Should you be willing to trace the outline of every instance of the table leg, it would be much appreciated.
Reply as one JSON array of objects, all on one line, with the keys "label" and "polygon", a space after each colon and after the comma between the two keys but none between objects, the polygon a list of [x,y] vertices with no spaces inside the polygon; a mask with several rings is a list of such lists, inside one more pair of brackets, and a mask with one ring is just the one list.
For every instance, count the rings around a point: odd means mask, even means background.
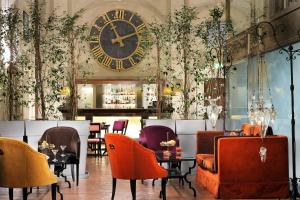
[{"label": "table leg", "polygon": [[66,175],[65,177],[61,172],[61,177],[63,177],[66,183],[67,182],[68,183],[68,187],[71,188],[71,184],[69,180],[68,182]]},{"label": "table leg", "polygon": [[189,169],[187,173],[185,173],[183,179],[184,177],[184,179],[188,184],[190,189],[193,190],[194,196],[195,198],[196,196],[196,191],[194,187],[192,187],[191,180],[190,182],[187,178],[187,175],[191,175],[191,171],[194,167],[195,169],[196,164],[196,160],[194,160],[193,166],[189,167]]},{"label": "table leg", "polygon": [[61,193],[59,185],[57,183],[57,192],[60,194],[61,200],[63,200],[63,194]]},{"label": "table leg", "polygon": [[66,164],[62,165],[64,166],[54,166],[54,172],[57,177],[61,177],[60,176],[64,178],[65,182],[67,182],[69,187],[70,188],[71,188],[71,184],[69,180],[68,182],[66,175],[65,177],[62,172],[66,169]]}]

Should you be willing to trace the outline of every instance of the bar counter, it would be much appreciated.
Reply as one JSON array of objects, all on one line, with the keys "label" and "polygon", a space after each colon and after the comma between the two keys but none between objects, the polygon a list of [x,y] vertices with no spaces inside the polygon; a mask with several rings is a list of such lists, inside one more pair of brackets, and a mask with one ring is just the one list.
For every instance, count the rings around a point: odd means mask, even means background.
[{"label": "bar counter", "polygon": [[[142,108],[128,109],[112,109],[94,108],[91,108],[87,109],[78,109],[78,116],[84,116],[86,120],[92,120],[94,116],[138,116],[142,118],[140,119],[148,119],[150,115],[151,116],[156,116],[156,109],[146,109]],[[64,108],[63,108],[59,110],[63,113],[63,117],[66,119],[70,119],[70,113],[68,109]]]}]

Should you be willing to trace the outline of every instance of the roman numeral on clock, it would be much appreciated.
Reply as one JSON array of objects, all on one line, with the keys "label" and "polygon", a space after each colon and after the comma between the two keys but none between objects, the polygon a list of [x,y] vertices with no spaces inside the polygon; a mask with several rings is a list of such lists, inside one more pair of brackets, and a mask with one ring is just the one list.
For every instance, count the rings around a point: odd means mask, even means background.
[{"label": "roman numeral on clock", "polygon": [[128,21],[131,21],[133,19],[134,15],[133,12],[132,14]]},{"label": "roman numeral on clock", "polygon": [[102,28],[102,27],[96,24],[94,24],[93,27],[94,27],[100,32]]},{"label": "roman numeral on clock", "polygon": [[112,58],[109,57],[105,55],[103,59],[102,60],[102,64],[108,67],[109,67],[112,61]]},{"label": "roman numeral on clock", "polygon": [[124,19],[125,13],[125,11],[123,10],[116,10],[115,13],[115,17],[113,18],[118,19]]},{"label": "roman numeral on clock", "polygon": [[132,66],[136,64],[135,60],[134,59],[130,57],[129,59],[129,63],[130,62]]},{"label": "roman numeral on clock", "polygon": [[141,58],[144,56],[144,52],[142,48],[138,47],[140,48],[137,48],[136,52],[134,53]]},{"label": "roman numeral on clock", "polygon": [[111,20],[107,14],[106,12],[106,14],[102,16],[102,17],[104,21],[104,23],[107,23],[111,21]]},{"label": "roman numeral on clock", "polygon": [[119,70],[123,69],[123,61],[121,60],[116,60],[116,69]]},{"label": "roman numeral on clock", "polygon": [[104,53],[103,49],[99,47],[96,47],[92,49],[92,51],[95,57],[98,57],[96,58],[103,56],[104,54]]},{"label": "roman numeral on clock", "polygon": [[92,43],[97,43],[98,45],[99,41],[99,37],[97,36],[91,36],[89,42]]},{"label": "roman numeral on clock", "polygon": [[142,33],[146,27],[144,23],[140,24],[140,25],[136,27],[138,33]]}]

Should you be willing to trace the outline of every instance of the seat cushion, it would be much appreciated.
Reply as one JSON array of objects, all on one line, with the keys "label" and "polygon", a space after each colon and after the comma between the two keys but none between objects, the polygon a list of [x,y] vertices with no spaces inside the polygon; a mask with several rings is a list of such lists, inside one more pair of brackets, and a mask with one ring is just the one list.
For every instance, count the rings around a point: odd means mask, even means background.
[{"label": "seat cushion", "polygon": [[213,173],[215,173],[215,171],[214,167],[215,163],[214,155],[212,154],[197,154],[196,156],[196,160],[198,164],[202,169],[206,169]]},{"label": "seat cushion", "polygon": [[198,165],[202,162],[202,160],[206,159],[208,157],[213,156],[213,154],[197,154],[196,157],[196,161]]},{"label": "seat cushion", "polygon": [[88,138],[88,143],[96,143],[101,141],[101,139],[99,138],[90,138],[89,140]]}]

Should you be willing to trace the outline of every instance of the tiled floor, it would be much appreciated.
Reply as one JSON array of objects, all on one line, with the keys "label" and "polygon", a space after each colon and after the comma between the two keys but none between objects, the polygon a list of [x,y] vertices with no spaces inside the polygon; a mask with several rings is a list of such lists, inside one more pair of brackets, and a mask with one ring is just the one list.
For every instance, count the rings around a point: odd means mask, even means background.
[{"label": "tiled floor", "polygon": [[[81,179],[77,188],[73,182],[71,189],[67,188],[67,184],[61,182],[61,189],[64,195],[64,200],[109,200],[111,197],[111,187],[112,183],[111,174],[109,163],[107,157],[100,158],[88,157],[87,162],[87,169],[90,175],[87,179]],[[178,180],[170,180],[167,186],[167,199],[170,200],[207,199],[213,199],[213,197],[206,191],[199,187],[195,186],[197,190],[197,196],[195,199],[191,190],[186,185],[183,187],[179,186]],[[154,200],[159,199],[160,181],[156,181],[155,187],[152,187],[152,180],[146,180],[143,185],[140,181],[137,181],[137,199],[144,200]],[[115,200],[127,200],[131,199],[131,197],[129,181],[123,180],[117,180],[117,186]],[[50,193],[47,188],[42,188],[38,190],[33,188],[33,193],[29,195],[28,199],[44,200],[50,200]],[[4,200],[8,199],[8,189],[0,188],[0,200]],[[21,199],[21,190],[16,189],[14,193],[15,197],[14,199]],[[194,181],[194,175],[190,178]]]}]

